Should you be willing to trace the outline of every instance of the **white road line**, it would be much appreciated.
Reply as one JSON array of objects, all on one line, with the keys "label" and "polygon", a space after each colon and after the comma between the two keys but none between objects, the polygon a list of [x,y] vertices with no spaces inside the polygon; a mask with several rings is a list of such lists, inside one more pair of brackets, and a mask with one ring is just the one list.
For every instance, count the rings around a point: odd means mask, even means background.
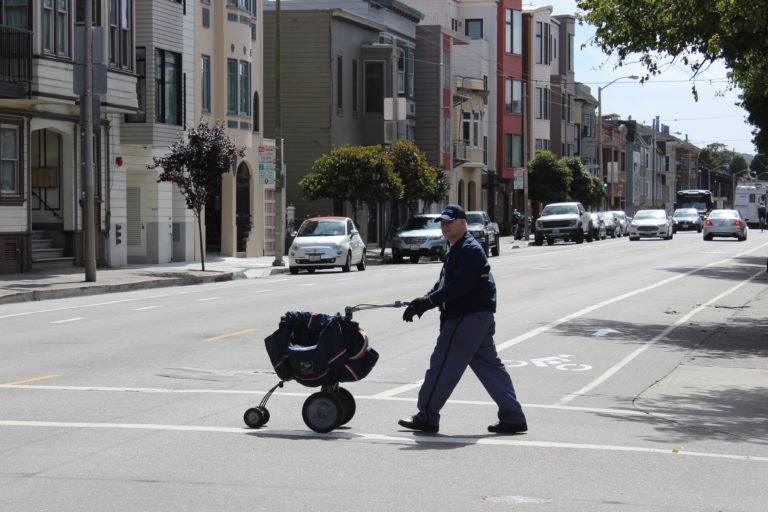
[{"label": "white road line", "polygon": [[428,444],[480,445],[495,446],[513,446],[529,448],[572,449],[599,451],[628,452],[670,456],[682,456],[751,461],[760,462],[768,462],[768,457],[762,457],[720,453],[692,452],[671,448],[664,449],[635,446],[517,440],[502,436],[490,435],[483,437],[470,437],[439,435],[417,435],[399,436],[365,433],[332,432],[321,434],[310,431],[280,430],[257,430],[244,428],[183,425],[116,423],[58,422],[6,420],[0,420],[0,426],[11,427],[64,428],[140,430],[213,433],[247,435],[265,438],[274,437],[283,438],[287,437],[329,439],[352,442],[419,445]]},{"label": "white road line", "polygon": [[625,357],[616,364],[594,380],[580,389],[564,397],[557,402],[556,405],[564,405],[572,400],[589,392],[593,389],[607,380],[658,341],[664,339],[669,333],[704,309],[711,306],[721,299],[747,284],[758,276],[764,274],[762,269],[747,279],[714,297],[705,303],[698,306],[669,326],[656,336]]},{"label": "white road line", "polygon": [[200,302],[201,302],[217,300],[221,299],[221,297],[209,297],[205,298],[201,298],[197,300]]},{"label": "white road line", "polygon": [[160,307],[158,306],[147,306],[138,308],[133,308],[130,310],[135,311],[141,311],[148,310]]},{"label": "white road line", "polygon": [[380,399],[389,398],[404,392],[410,391],[418,388],[422,385],[423,379],[415,383],[411,383],[400,386],[371,396],[371,398],[376,399]]},{"label": "white road line", "polygon": [[65,320],[52,321],[49,323],[54,324],[59,324],[72,322],[82,320],[85,318],[83,317],[74,317],[76,318],[63,319]]},{"label": "white road line", "polygon": [[722,264],[726,262],[743,256],[762,248],[768,244],[763,244],[750,250],[703,266],[675,276],[666,279],[645,287],[602,301],[555,320],[535,329],[506,341],[502,343],[497,344],[497,351],[501,351],[527,340],[564,323],[592,312],[602,307],[616,303],[636,295],[652,290],[688,276],[710,267]]}]

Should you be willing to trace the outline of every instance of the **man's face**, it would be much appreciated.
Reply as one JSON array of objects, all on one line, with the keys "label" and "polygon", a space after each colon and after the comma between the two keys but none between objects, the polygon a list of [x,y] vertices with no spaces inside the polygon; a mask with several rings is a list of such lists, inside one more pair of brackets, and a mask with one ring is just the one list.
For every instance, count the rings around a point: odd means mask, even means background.
[{"label": "man's face", "polygon": [[466,219],[458,219],[451,221],[441,219],[441,230],[443,235],[449,242],[452,246],[466,231]]}]

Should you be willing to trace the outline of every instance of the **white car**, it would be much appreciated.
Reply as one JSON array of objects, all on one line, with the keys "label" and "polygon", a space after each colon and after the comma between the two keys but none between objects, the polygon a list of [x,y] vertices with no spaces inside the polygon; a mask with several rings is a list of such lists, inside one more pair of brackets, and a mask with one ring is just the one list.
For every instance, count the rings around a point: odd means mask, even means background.
[{"label": "white car", "polygon": [[301,268],[311,273],[317,269],[341,267],[343,272],[349,272],[353,264],[362,272],[366,267],[366,247],[353,221],[346,217],[316,217],[306,219],[294,235],[295,237],[289,249],[289,269],[291,274],[297,274]]},{"label": "white car", "polygon": [[629,229],[629,238],[631,242],[637,240],[641,237],[660,237],[663,239],[668,240],[673,238],[673,225],[671,219],[663,209],[649,209],[637,211],[630,224]]}]

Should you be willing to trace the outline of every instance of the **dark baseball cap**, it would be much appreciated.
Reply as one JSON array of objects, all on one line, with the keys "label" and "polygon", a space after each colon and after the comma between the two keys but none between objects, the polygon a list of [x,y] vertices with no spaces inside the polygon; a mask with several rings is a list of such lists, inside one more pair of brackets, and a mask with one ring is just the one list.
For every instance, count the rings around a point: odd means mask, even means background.
[{"label": "dark baseball cap", "polygon": [[435,222],[440,222],[441,220],[445,220],[452,221],[458,219],[466,219],[465,210],[459,205],[453,204],[449,204],[444,208],[439,217],[435,219]]}]

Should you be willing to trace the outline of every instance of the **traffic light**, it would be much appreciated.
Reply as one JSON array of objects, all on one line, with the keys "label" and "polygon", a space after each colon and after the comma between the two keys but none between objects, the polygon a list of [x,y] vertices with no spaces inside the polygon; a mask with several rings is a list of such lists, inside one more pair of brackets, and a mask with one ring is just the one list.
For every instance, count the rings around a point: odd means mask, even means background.
[{"label": "traffic light", "polygon": [[603,186],[604,189],[607,188],[608,185],[606,181],[605,183],[604,181]]},{"label": "traffic light", "polygon": [[115,244],[117,245],[121,244],[122,240],[121,241],[122,233],[122,228],[121,224],[115,224]]}]

